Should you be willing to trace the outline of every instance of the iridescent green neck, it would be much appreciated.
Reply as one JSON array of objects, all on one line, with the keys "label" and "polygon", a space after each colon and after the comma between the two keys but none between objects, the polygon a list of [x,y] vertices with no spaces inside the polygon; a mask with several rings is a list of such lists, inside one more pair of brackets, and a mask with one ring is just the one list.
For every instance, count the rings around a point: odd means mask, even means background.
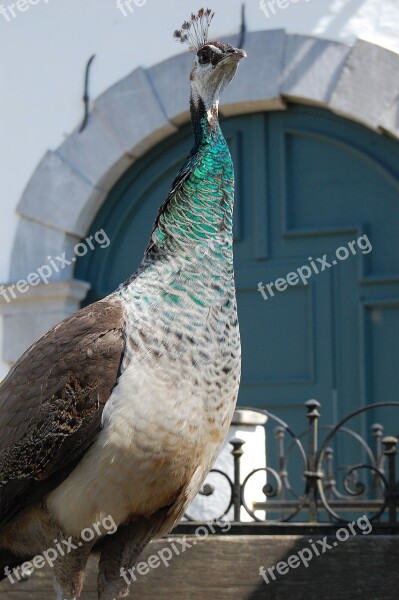
[{"label": "iridescent green neck", "polygon": [[170,195],[159,216],[152,237],[155,246],[162,252],[173,253],[179,248],[205,243],[210,240],[223,245],[232,245],[232,223],[234,192],[234,173],[229,149],[219,126],[216,107],[207,113],[203,105],[196,109],[192,109],[192,119],[195,144],[178,177],[176,190]]}]

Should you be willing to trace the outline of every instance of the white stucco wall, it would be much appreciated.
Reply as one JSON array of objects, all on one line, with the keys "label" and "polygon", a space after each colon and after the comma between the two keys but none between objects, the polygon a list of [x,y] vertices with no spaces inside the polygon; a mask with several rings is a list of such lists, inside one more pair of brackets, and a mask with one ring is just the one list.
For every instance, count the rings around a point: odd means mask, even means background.
[{"label": "white stucco wall", "polygon": [[[0,162],[1,166],[0,189],[1,214],[0,223],[1,248],[0,257],[0,281],[9,282],[9,262],[17,220],[15,209],[22,192],[37,164],[46,150],[56,148],[67,134],[73,130],[82,118],[82,97],[84,67],[91,53],[97,55],[92,70],[90,94],[95,97],[138,66],[149,66],[183,50],[172,38],[172,33],[191,12],[197,10],[202,3],[197,0],[131,0],[132,13],[125,7],[126,17],[117,7],[117,0],[4,0],[0,5],[0,46],[2,58],[0,62],[0,119],[1,127]],[[273,0],[265,0],[263,11],[258,0],[246,0],[248,30],[285,28],[289,33],[311,34],[351,43],[359,37],[386,47],[399,53],[399,0]],[[216,12],[211,37],[236,33],[239,27],[241,0],[214,0],[209,4]],[[8,367],[0,363],[0,378]]]}]

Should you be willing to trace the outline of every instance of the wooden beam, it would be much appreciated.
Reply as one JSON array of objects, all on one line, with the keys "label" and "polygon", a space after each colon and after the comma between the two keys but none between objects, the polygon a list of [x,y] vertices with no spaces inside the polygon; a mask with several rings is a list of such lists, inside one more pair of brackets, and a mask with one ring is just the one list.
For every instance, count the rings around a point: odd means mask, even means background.
[{"label": "wooden beam", "polygon": [[[150,556],[154,556],[151,563],[158,566],[150,569],[146,564],[136,567],[145,574],[134,573],[136,580],[133,584],[130,597],[151,600],[169,597],[175,600],[279,600],[290,598],[312,600],[351,600],[358,598],[364,600],[391,600],[397,597],[399,586],[399,538],[392,536],[364,536],[359,534],[343,542],[338,542],[335,537],[326,538],[329,545],[338,544],[323,553],[320,536],[262,536],[248,535],[210,536],[203,541],[187,535],[186,541],[193,546],[183,550],[183,545],[177,539],[172,543],[164,539],[151,543],[142,556],[140,563],[145,563]],[[0,586],[1,600],[54,600],[51,581],[51,569],[36,571],[28,581],[13,585],[6,580]],[[311,549],[312,540],[321,555],[312,557],[307,568],[302,564],[282,575],[273,570],[276,580],[269,576],[270,583],[266,584],[258,572],[262,564],[266,570],[306,548]],[[88,569],[82,600],[97,600],[96,589],[96,561],[92,560]],[[161,563],[162,550],[165,562],[167,557],[171,555],[169,567]]]}]

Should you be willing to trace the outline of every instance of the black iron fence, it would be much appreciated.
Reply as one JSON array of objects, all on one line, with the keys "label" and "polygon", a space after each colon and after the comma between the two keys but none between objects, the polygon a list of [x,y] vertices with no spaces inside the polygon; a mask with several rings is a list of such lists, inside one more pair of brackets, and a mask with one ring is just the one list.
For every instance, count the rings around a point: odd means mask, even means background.
[{"label": "black iron fence", "polygon": [[[350,414],[335,426],[321,425],[320,420],[320,403],[315,400],[310,400],[305,403],[309,428],[299,435],[295,435],[287,423],[269,411],[253,408],[242,408],[266,415],[268,429],[274,424],[275,450],[273,464],[269,464],[270,457],[266,455],[266,466],[254,469],[242,477],[242,458],[245,452],[245,441],[236,437],[230,441],[233,466],[233,476],[219,469],[214,469],[210,472],[222,480],[229,490],[225,510],[217,518],[233,516],[233,526],[228,533],[292,533],[308,531],[313,532],[335,529],[361,515],[366,515],[373,524],[373,533],[399,533],[399,485],[397,469],[397,453],[398,437],[384,434],[384,427],[378,423],[371,424],[369,435],[363,435],[348,426],[348,422],[357,417],[374,410],[382,411],[388,407],[399,408],[399,402],[384,402],[366,406]],[[339,463],[341,442],[336,441],[342,435],[358,446],[360,461]],[[263,473],[263,482],[260,487],[263,500],[248,499],[247,491],[250,482]],[[194,530],[196,521],[186,514],[187,520],[174,531],[189,533]],[[215,484],[206,483],[200,493],[211,501],[216,489]],[[319,441],[323,430],[324,438],[321,445]],[[398,431],[399,417],[395,425]],[[291,459],[295,453],[296,460]]]}]

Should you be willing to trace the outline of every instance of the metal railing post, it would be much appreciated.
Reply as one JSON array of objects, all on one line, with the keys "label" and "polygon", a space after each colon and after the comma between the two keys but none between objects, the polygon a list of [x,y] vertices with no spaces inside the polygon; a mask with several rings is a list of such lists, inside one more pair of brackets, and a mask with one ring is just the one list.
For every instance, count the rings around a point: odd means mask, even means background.
[{"label": "metal railing post", "polygon": [[389,521],[390,524],[397,524],[397,508],[399,500],[399,494],[398,485],[396,481],[396,461],[398,438],[391,436],[383,438],[382,442],[384,445],[384,454],[388,460],[388,489],[386,489]]},{"label": "metal railing post", "polygon": [[304,473],[307,483],[307,489],[309,505],[309,522],[317,522],[318,518],[318,509],[317,505],[318,495],[318,482],[322,477],[324,475],[316,470],[317,464],[318,440],[318,423],[320,416],[319,408],[322,407],[320,403],[314,399],[310,399],[305,404],[308,411],[307,416],[309,423],[309,445],[308,468]]},{"label": "metal railing post", "polygon": [[233,447],[232,454],[234,458],[234,470],[233,493],[234,521],[235,522],[241,522],[241,507],[242,503],[241,498],[241,475],[240,462],[241,458],[244,453],[242,447],[245,443],[245,441],[241,439],[237,438],[230,439],[230,443]]}]

